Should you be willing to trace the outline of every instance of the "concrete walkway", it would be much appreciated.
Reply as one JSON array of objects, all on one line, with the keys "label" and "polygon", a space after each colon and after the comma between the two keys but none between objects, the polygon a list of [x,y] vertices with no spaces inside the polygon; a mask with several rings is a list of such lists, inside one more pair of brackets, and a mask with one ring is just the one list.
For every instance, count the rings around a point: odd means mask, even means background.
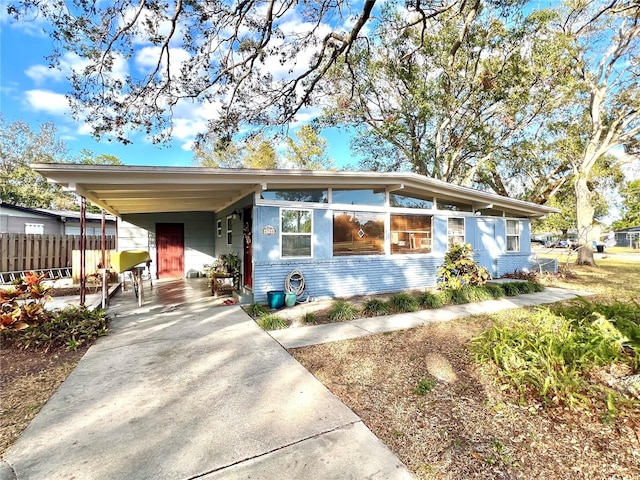
[{"label": "concrete walkway", "polygon": [[106,479],[110,480],[167,479],[411,479],[412,475],[397,457],[345,406],[281,347],[292,348],[419,326],[429,322],[444,321],[465,316],[564,300],[589,293],[553,288],[535,294],[405,314],[362,319],[350,322],[296,328],[266,333],[238,306],[222,307],[196,282],[157,286],[144,306],[138,307],[131,292],[119,292],[112,300],[110,312],[116,315],[109,334],[94,345],[5,456],[3,465],[0,461],[0,480]]},{"label": "concrete walkway", "polygon": [[116,480],[159,479],[408,479],[413,477],[396,456],[345,406],[238,307],[215,307],[209,299],[182,293],[183,298],[172,297],[162,304],[151,302],[138,309],[132,294],[118,293],[112,300],[111,311],[118,313],[109,334],[91,347],[75,369],[5,455],[0,478],[21,480],[92,479]]},{"label": "concrete walkway", "polygon": [[488,314],[503,310],[556,302],[593,294],[589,292],[547,287],[543,292],[519,295],[515,297],[508,297],[501,299],[446,307],[430,310],[421,310],[416,312],[364,318],[348,322],[327,324],[280,330],[269,332],[285,349],[295,348],[343,340],[387,332],[418,327],[429,323],[446,321],[478,314]]}]

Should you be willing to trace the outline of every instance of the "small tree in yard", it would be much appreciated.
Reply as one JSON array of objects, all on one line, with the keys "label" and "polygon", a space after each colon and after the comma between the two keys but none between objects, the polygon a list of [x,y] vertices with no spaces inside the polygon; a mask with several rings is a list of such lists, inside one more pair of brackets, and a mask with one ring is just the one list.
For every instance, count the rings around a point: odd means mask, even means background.
[{"label": "small tree in yard", "polygon": [[474,261],[472,251],[471,245],[467,244],[455,244],[450,246],[449,250],[445,256],[445,263],[439,267],[438,274],[440,281],[439,287],[443,289],[458,289],[465,285],[484,285],[490,277],[489,271]]}]

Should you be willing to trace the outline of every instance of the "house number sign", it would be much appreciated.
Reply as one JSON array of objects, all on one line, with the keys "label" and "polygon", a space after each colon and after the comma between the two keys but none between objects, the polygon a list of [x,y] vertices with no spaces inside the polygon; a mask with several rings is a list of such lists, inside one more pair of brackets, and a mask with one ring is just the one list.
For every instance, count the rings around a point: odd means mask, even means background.
[{"label": "house number sign", "polygon": [[276,228],[270,225],[266,225],[268,226],[264,226],[262,230],[262,234],[268,236],[275,236],[276,234]]}]

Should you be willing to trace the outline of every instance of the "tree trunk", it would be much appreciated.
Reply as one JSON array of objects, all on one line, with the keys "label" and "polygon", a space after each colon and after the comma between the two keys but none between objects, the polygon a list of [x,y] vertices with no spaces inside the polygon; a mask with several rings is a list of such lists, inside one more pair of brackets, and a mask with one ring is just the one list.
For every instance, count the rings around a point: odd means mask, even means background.
[{"label": "tree trunk", "polygon": [[588,186],[586,175],[581,173],[577,175],[574,185],[576,196],[576,216],[578,232],[578,243],[579,247],[578,252],[577,264],[595,266],[592,244],[592,227],[594,215],[594,208],[591,201],[591,193]]}]

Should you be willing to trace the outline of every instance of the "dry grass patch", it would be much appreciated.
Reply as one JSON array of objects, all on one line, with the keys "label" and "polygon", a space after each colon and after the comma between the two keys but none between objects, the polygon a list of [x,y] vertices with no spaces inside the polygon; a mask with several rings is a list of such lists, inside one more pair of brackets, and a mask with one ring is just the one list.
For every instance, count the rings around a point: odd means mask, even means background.
[{"label": "dry grass patch", "polygon": [[[625,479],[640,478],[640,405],[636,402],[621,403],[614,419],[604,416],[601,399],[590,408],[572,410],[556,405],[533,401],[521,402],[518,394],[500,383],[490,367],[475,362],[470,351],[470,341],[495,323],[529,316],[534,309],[517,309],[489,316],[479,316],[397,332],[293,350],[292,354],[336,395],[359,415],[368,427],[391,448],[420,479],[549,479],[554,478]],[[600,267],[571,267],[574,274],[557,279],[548,279],[551,285],[598,292],[590,302],[637,301],[640,264],[599,261]]]},{"label": "dry grass patch", "polygon": [[26,427],[64,380],[73,370],[86,351],[86,347],[73,351],[69,351],[62,349],[47,352],[35,350],[22,350],[15,348],[3,348],[0,353],[0,454],[4,453]]},{"label": "dry grass patch", "polygon": [[[293,355],[334,393],[360,416],[368,427],[391,448],[418,477],[423,479],[502,478],[640,478],[640,410],[630,409],[621,414],[616,422],[605,425],[597,414],[590,412],[579,413],[558,409],[544,409],[540,406],[521,407],[504,397],[500,388],[471,358],[468,349],[470,339],[482,332],[492,323],[492,317],[481,316],[399,332],[294,350]],[[420,394],[422,381],[435,383]]]}]

